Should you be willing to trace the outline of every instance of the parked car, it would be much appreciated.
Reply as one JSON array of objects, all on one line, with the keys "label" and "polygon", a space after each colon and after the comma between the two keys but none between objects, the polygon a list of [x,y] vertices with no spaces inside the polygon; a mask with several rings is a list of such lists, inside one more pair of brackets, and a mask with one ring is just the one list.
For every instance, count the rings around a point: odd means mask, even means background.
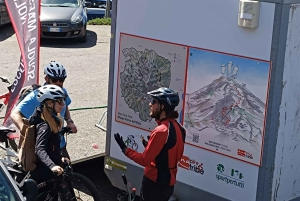
[{"label": "parked car", "polygon": [[42,0],[41,7],[40,22],[41,20],[41,38],[77,38],[81,42],[86,42],[87,40],[86,28],[87,24],[87,14],[86,7],[85,3],[81,0]]},{"label": "parked car", "polygon": [[3,201],[35,201],[37,197],[37,185],[33,180],[29,180],[25,181],[23,188],[24,192],[26,191],[28,195],[22,195],[22,193],[15,183],[13,179],[6,168],[4,164],[0,161],[0,200]]},{"label": "parked car", "polygon": [[[107,0],[86,0],[86,2],[90,2],[91,4],[91,5],[87,7],[89,8],[99,8],[106,9],[106,6]],[[110,11],[112,7],[112,0],[110,0]]]},{"label": "parked car", "polygon": [[4,0],[0,0],[0,26],[4,25],[5,24],[10,23],[10,18],[5,4]]},{"label": "parked car", "polygon": [[[87,10],[88,21],[96,18],[103,18],[105,16],[106,10],[106,6],[107,0],[86,0],[86,3],[88,3]],[[112,9],[112,0],[110,0],[110,15],[111,17]]]}]

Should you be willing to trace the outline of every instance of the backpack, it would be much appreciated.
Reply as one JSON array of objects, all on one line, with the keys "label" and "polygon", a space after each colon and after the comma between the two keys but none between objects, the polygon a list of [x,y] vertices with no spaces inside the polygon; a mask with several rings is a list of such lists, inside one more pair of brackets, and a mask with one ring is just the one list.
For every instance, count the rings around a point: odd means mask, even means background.
[{"label": "backpack", "polygon": [[22,88],[20,92],[20,94],[17,102],[16,105],[18,105],[28,94],[37,89],[42,86],[38,84],[33,84]]},{"label": "backpack", "polygon": [[25,172],[31,171],[35,170],[37,161],[37,157],[35,153],[36,135],[35,125],[30,125],[27,119],[23,119],[24,124],[20,132],[20,136],[18,150],[19,148],[18,156],[20,164]]}]

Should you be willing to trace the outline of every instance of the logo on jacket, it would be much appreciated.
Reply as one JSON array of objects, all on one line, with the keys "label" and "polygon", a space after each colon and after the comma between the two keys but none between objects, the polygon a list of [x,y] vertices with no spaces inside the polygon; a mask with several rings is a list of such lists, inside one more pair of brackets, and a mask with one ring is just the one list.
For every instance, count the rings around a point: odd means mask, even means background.
[{"label": "logo on jacket", "polygon": [[186,156],[183,156],[179,162],[178,166],[184,169],[196,172],[197,173],[199,173],[203,175],[204,174],[204,170],[203,163],[201,163],[197,161]]}]

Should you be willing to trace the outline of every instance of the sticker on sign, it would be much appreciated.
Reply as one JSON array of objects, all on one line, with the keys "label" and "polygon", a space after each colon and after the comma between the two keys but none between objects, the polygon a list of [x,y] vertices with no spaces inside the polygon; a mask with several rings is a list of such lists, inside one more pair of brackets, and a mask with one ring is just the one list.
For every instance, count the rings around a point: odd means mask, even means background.
[{"label": "sticker on sign", "polygon": [[49,30],[51,32],[61,32],[61,29],[59,28],[50,27]]}]

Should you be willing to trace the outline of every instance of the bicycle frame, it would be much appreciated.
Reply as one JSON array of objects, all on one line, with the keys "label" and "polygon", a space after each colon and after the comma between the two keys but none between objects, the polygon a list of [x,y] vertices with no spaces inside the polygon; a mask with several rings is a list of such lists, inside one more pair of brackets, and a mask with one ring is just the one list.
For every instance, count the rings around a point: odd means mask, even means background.
[{"label": "bicycle frame", "polygon": [[122,176],[123,182],[126,188],[126,191],[121,192],[123,193],[118,194],[117,199],[119,201],[134,201],[136,196],[136,189],[134,188],[132,188],[132,193],[130,193],[128,187],[127,183],[127,179],[125,175],[126,174],[122,174]]},{"label": "bicycle frame", "polygon": [[52,201],[61,191],[61,199],[68,201],[71,195],[71,199],[72,201],[75,197],[75,194],[71,183],[72,173],[71,167],[70,167],[67,165],[65,165],[64,171],[63,175],[59,176],[58,177],[57,179],[53,179],[46,181],[43,182],[37,185],[39,189],[45,187],[45,186],[53,184],[53,187],[48,191],[46,191],[42,193],[38,196],[38,200],[44,197],[44,201]]}]

